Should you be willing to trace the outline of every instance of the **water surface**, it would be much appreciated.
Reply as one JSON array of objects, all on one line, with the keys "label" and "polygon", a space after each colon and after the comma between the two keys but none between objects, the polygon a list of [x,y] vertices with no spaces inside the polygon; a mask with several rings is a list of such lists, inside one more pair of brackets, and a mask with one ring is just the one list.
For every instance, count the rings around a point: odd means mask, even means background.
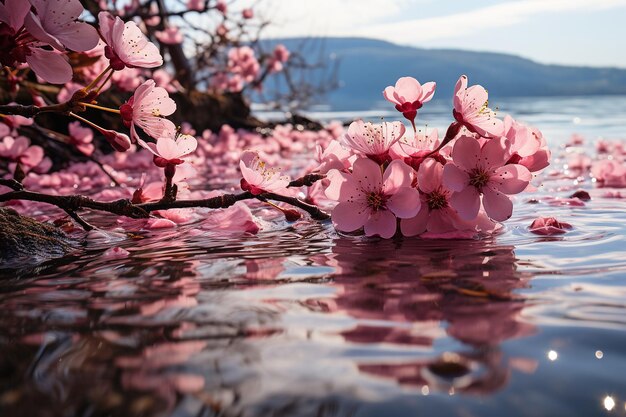
[{"label": "water surface", "polygon": [[[339,236],[328,223],[321,224],[304,219],[292,224],[275,218],[257,235],[222,236],[209,232],[189,233],[193,225],[122,238],[113,244],[129,250],[129,257],[114,260],[101,255],[112,243],[90,239],[76,254],[34,267],[0,273],[0,416],[13,416],[579,416],[626,415],[626,200],[604,197],[587,175],[553,176],[549,167],[543,185],[535,194],[518,196],[513,217],[499,236],[467,241],[384,240]],[[594,98],[594,105],[583,99],[523,99],[500,103],[501,108],[542,129],[555,153],[555,168],[561,168],[569,152],[594,154],[593,145],[597,137],[626,137],[626,108],[624,98]],[[573,231],[555,238],[532,235],[527,228],[537,215],[557,217],[574,225]],[[583,206],[551,205],[551,197],[566,197],[579,188],[590,190],[593,198]],[[445,127],[444,111],[436,107],[424,113],[434,127]],[[566,150],[562,145],[575,130],[588,138],[584,145]]]}]

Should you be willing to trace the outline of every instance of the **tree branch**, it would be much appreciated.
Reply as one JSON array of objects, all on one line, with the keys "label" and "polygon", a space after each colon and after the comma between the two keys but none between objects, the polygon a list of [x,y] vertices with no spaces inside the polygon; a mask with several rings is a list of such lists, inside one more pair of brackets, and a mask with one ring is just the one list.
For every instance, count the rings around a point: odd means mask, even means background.
[{"label": "tree branch", "polygon": [[262,197],[271,200],[283,202],[299,208],[307,212],[313,219],[322,221],[323,220],[328,220],[331,216],[317,207],[318,206],[311,205],[293,197],[288,197],[272,193],[265,193],[260,196]]},{"label": "tree branch", "polygon": [[0,184],[9,186],[16,191],[0,194],[0,203],[15,200],[25,200],[46,203],[58,207],[66,212],[86,230],[94,229],[91,225],[78,216],[77,211],[84,209],[98,210],[132,218],[149,218],[150,212],[161,210],[202,207],[212,209],[227,208],[239,201],[250,199],[265,199],[283,202],[298,208],[306,212],[315,220],[326,220],[331,217],[316,206],[308,204],[294,197],[288,197],[272,193],[266,193],[256,196],[249,192],[245,192],[238,194],[225,194],[220,196],[204,199],[189,200],[161,201],[136,204],[127,199],[122,199],[109,202],[101,202],[82,195],[58,196],[23,190],[15,189],[15,184],[9,185],[11,180],[3,180]]},{"label": "tree branch", "polygon": [[288,185],[288,187],[292,187],[311,186],[316,182],[325,178],[326,178],[326,175],[320,174],[311,173],[292,181]]},{"label": "tree branch", "polygon": [[15,191],[19,191],[23,190],[23,185],[19,182],[14,179],[6,179],[0,178],[0,185],[2,185],[10,188]]}]

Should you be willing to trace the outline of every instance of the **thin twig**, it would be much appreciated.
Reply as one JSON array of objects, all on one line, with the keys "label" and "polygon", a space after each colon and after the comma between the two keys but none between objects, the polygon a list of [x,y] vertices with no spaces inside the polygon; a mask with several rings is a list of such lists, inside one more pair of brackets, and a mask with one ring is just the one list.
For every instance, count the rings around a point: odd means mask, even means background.
[{"label": "thin twig", "polygon": [[319,174],[311,173],[313,174],[308,174],[302,177],[292,181],[288,185],[288,187],[293,187],[312,186],[316,182],[327,177],[323,174]]},{"label": "thin twig", "polygon": [[90,231],[94,229],[95,227],[86,221],[81,217],[74,211],[73,210],[65,209],[64,211],[73,219],[86,231]]}]

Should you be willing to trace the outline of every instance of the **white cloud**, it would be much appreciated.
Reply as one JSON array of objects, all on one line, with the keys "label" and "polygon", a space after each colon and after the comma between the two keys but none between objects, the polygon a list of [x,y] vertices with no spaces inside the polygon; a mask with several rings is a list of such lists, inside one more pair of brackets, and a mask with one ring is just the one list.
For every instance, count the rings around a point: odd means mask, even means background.
[{"label": "white cloud", "polygon": [[[626,0],[596,0],[592,2],[585,0],[522,0],[504,3],[467,12],[432,18],[417,19],[395,23],[372,25],[366,30],[357,29],[358,36],[373,36],[377,37],[403,44],[461,37],[499,27],[505,27],[525,22],[535,15],[555,13],[593,11],[626,6]],[[412,33],[410,41],[406,38],[406,33]]]},{"label": "white cloud", "polygon": [[571,12],[591,12],[600,10],[626,6],[626,0],[524,0],[510,1],[461,13],[455,13],[437,17],[410,19],[404,18],[408,9],[419,10],[420,5],[429,0],[323,0],[312,1],[298,0],[269,0],[260,4],[262,13],[274,23],[265,34],[273,37],[296,36],[359,36],[383,39],[402,44],[417,44],[421,42],[462,37],[466,35],[487,31],[492,28],[504,27],[524,22],[536,15]]}]

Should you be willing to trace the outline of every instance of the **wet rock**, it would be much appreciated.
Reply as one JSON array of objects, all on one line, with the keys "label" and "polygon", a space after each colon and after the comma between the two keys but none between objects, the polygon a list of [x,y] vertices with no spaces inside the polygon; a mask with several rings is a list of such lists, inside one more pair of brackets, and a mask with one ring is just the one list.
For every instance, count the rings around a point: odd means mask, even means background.
[{"label": "wet rock", "polygon": [[52,226],[21,215],[14,210],[0,207],[0,268],[11,267],[16,265],[33,264],[49,259],[65,255],[70,249],[68,237],[58,229]]}]

